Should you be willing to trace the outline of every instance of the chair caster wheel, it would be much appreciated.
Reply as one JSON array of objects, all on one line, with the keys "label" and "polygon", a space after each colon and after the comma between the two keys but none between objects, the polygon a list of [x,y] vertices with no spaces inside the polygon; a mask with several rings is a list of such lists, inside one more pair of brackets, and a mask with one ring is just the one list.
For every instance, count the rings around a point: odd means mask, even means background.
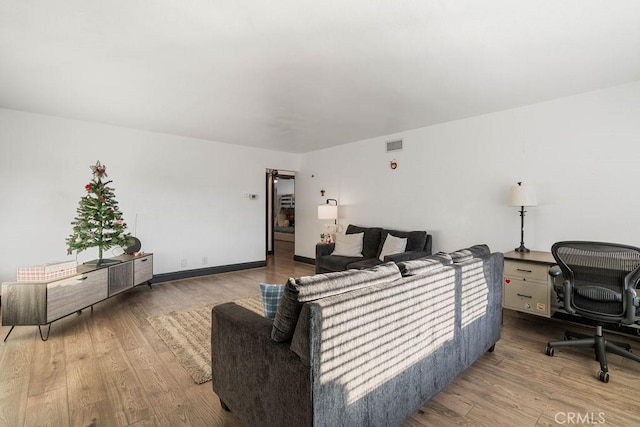
[{"label": "chair caster wheel", "polygon": [[608,372],[598,371],[597,374],[597,378],[601,381],[605,383],[608,383],[609,381],[609,376]]},{"label": "chair caster wheel", "polygon": [[547,346],[545,352],[547,356],[553,357],[554,355],[554,348]]}]

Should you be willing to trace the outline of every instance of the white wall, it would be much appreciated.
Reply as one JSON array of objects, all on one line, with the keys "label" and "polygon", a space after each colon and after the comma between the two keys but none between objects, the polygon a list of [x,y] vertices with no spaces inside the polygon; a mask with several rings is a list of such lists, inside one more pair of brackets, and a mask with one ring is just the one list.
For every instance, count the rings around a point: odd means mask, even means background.
[{"label": "white wall", "polygon": [[[267,167],[296,170],[299,156],[290,154],[104,125],[0,109],[0,281],[15,280],[16,267],[76,257],[66,255],[65,239],[71,232],[71,222],[75,216],[79,200],[85,194],[84,185],[91,180],[90,166],[99,160],[107,166],[107,172],[130,232],[136,231],[145,251],[154,253],[154,274],[265,260],[265,171]],[[98,249],[89,249],[78,256],[78,262],[96,258]],[[244,193],[258,194],[258,200],[244,199]],[[187,267],[180,265],[183,259],[187,259]],[[208,257],[208,264],[203,264],[202,257]]]},{"label": "white wall", "polygon": [[[477,243],[487,243],[495,251],[508,251],[518,246],[520,238],[520,221],[517,208],[507,207],[508,189],[518,181],[537,186],[539,206],[529,208],[525,220],[525,245],[531,249],[548,251],[555,241],[570,239],[613,241],[640,246],[640,196],[640,82],[627,85],[444,124],[356,142],[303,155],[296,181],[297,222],[296,255],[314,257],[314,247],[324,229],[323,221],[316,219],[316,206],[329,197],[340,200],[339,222],[343,230],[350,223],[410,230],[427,230],[434,235],[434,250],[453,250]],[[385,140],[404,139],[404,149],[394,154],[385,154]],[[399,165],[395,171],[390,169],[389,162],[395,158]],[[327,191],[325,197],[320,196],[321,187]]]},{"label": "white wall", "polygon": [[[91,178],[89,166],[99,159],[106,164],[121,208],[132,231],[137,213],[137,233],[146,251],[155,252],[155,273],[264,260],[265,169],[296,170],[296,254],[311,258],[325,222],[316,219],[316,205],[331,197],[340,200],[340,223],[343,228],[350,223],[408,229],[425,229],[434,235],[434,250],[453,250],[483,241],[498,251],[509,251],[519,245],[519,219],[516,208],[506,206],[509,187],[519,181],[537,186],[539,206],[527,210],[525,244],[533,250],[548,250],[553,242],[564,239],[588,239],[623,242],[640,246],[640,229],[636,218],[640,202],[637,196],[640,183],[640,82],[623,86],[440,125],[374,138],[302,155],[289,154],[0,109],[0,280],[14,280],[16,267],[66,258],[65,240],[85,185]],[[385,140],[404,138],[404,150],[394,154],[385,153]],[[95,258],[97,251],[88,250],[79,257],[79,261]],[[244,193],[259,194],[257,202],[243,198]],[[389,167],[389,161],[395,158],[400,166],[393,172]],[[207,256],[209,263],[203,267],[201,259]],[[187,259],[187,268],[181,267],[181,259]]]}]

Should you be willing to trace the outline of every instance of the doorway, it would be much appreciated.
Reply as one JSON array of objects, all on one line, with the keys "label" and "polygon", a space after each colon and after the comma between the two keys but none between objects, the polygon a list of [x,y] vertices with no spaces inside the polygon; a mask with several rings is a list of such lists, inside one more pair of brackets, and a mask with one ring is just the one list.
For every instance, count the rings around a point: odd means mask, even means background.
[{"label": "doorway", "polygon": [[266,251],[267,255],[286,253],[293,254],[295,242],[295,172],[275,169],[266,169],[266,190],[267,195],[266,208]]}]

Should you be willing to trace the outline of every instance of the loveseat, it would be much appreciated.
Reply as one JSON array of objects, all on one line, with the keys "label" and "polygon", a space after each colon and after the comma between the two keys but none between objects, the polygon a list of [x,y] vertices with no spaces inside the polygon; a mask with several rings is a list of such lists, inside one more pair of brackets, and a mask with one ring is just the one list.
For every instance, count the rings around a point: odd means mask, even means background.
[{"label": "loveseat", "polygon": [[464,250],[400,263],[385,263],[366,270],[353,270],[289,279],[273,322],[232,302],[212,308],[212,385],[224,408],[232,411],[245,426],[394,426],[400,424],[487,351],[492,351],[500,337],[503,263],[503,253],[490,253],[485,245]]},{"label": "loveseat", "polygon": [[[322,273],[340,271],[351,269],[362,269],[369,268],[382,263],[391,261],[398,262],[420,258],[431,255],[432,245],[432,236],[425,231],[412,231],[408,232],[395,230],[385,229],[378,227],[363,227],[350,224],[347,228],[345,234],[348,235],[364,233],[361,256],[351,256],[331,255],[335,248],[335,243],[316,245],[315,268],[315,273]],[[379,257],[388,235],[407,239],[405,251],[401,253],[385,256],[381,261]]]}]

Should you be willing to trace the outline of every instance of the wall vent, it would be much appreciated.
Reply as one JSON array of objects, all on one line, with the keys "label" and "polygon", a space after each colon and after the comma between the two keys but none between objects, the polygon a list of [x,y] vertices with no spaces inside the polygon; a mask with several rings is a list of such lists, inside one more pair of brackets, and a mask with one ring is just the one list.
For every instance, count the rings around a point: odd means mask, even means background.
[{"label": "wall vent", "polygon": [[399,140],[387,141],[386,144],[386,152],[390,152],[395,151],[402,150],[403,146],[403,140],[401,139]]}]

